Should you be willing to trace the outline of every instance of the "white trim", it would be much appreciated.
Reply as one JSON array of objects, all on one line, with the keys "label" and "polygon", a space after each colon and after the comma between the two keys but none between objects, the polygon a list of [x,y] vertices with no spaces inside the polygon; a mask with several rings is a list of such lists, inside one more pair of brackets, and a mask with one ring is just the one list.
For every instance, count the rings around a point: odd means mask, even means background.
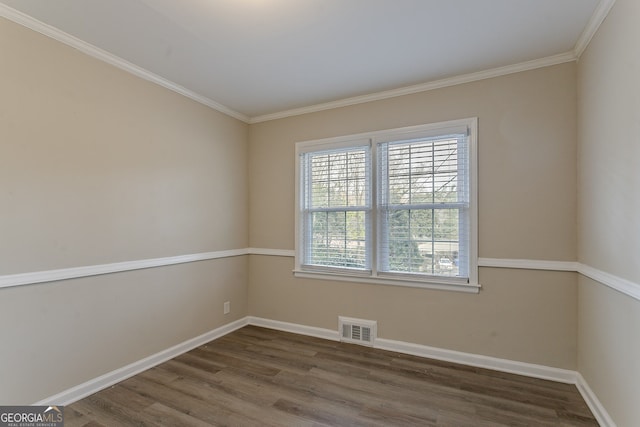
[{"label": "white trim", "polygon": [[287,332],[320,338],[335,341],[340,341],[340,335],[337,330],[335,331],[327,329],[280,321],[272,320],[264,318],[249,316],[248,319],[248,324],[261,327]]},{"label": "white trim", "polygon": [[407,95],[473,82],[506,75],[560,64],[577,60],[573,50],[564,53],[511,65],[491,69],[457,76],[391,90],[374,93],[361,96],[352,97],[330,102],[263,115],[250,118],[248,123],[252,124],[337,108],[338,108]]},{"label": "white trim", "polygon": [[372,276],[348,275],[341,273],[334,274],[326,272],[315,272],[300,270],[294,270],[294,276],[301,278],[347,282],[405,287],[439,290],[454,291],[468,293],[480,293],[481,285],[462,283],[458,284],[452,283],[444,283],[445,277],[441,283],[421,280],[396,279],[379,276],[374,277]]},{"label": "white trim", "polygon": [[616,427],[616,425],[606,409],[599,400],[582,375],[578,372],[576,372],[576,380],[575,384],[578,390],[601,427]]},{"label": "white trim", "polygon": [[258,248],[248,248],[248,253],[251,255],[277,256],[282,257],[295,257],[295,251],[293,250],[278,249]]},{"label": "white trim", "polygon": [[78,278],[120,272],[143,269],[199,261],[247,255],[249,250],[245,249],[239,249],[193,254],[160,258],[139,260],[97,265],[23,273],[0,276],[0,288],[34,284]]},{"label": "white trim", "polygon": [[374,347],[386,350],[428,358],[440,360],[520,375],[575,385],[601,427],[615,427],[615,424],[605,408],[579,372],[575,371],[487,356],[444,349],[404,342],[378,338]]},{"label": "white trim", "polygon": [[469,285],[475,285],[480,286],[479,281],[479,267],[478,263],[479,251],[478,243],[479,239],[478,200],[478,169],[479,164],[478,159],[478,143],[478,117],[474,117],[468,127],[469,137],[468,145],[469,149],[468,181],[470,186],[469,191],[469,243],[469,250],[468,254],[469,260]]},{"label": "white trim", "polygon": [[[450,350],[405,342],[386,339],[377,337],[374,348],[391,351],[471,366],[489,369],[537,378],[572,384],[576,382],[576,372],[568,370],[481,355]],[[257,317],[249,317],[249,324],[287,332],[340,341],[340,332],[327,329],[271,320]]]},{"label": "white trim", "polygon": [[310,113],[396,97],[428,91],[482,80],[574,61],[579,58],[615,3],[615,0],[601,0],[579,38],[573,50],[563,53],[520,63],[428,82],[416,85],[354,97],[252,117],[236,111],[121,58],[4,4],[0,3],[0,16],[74,48],[86,54],[146,80],[159,85],[218,111],[249,124],[257,123]]},{"label": "white trim", "polygon": [[516,269],[545,270],[558,271],[565,271],[574,272],[578,271],[577,267],[578,263],[570,261],[557,261],[541,260],[519,259],[509,259],[487,258],[478,258],[478,265],[482,267],[509,268]]},{"label": "white trim", "polygon": [[295,155],[297,159],[302,154],[320,151],[336,150],[358,148],[371,148],[372,143],[370,138],[374,136],[376,132],[367,132],[369,133],[342,136],[338,137],[306,141],[296,143],[295,148]]},{"label": "white trim", "polygon": [[108,52],[38,20],[24,13],[14,9],[0,2],[0,16],[76,49],[88,55],[141,78],[161,86],[239,120],[249,124],[249,117],[188,89]]},{"label": "white trim", "polygon": [[640,301],[640,284],[614,275],[584,264],[578,263],[577,271],[582,275],[633,298]]},{"label": "white trim", "polygon": [[608,15],[616,0],[601,0],[594,11],[590,19],[576,43],[574,50],[574,54],[576,58],[580,58],[586,48],[597,31]]},{"label": "white trim", "polygon": [[640,301],[640,284],[614,275],[582,263],[569,261],[557,261],[539,260],[517,259],[478,258],[478,267],[486,267],[557,271],[576,272],[635,299]]},{"label": "white trim", "polygon": [[428,91],[482,80],[555,65],[578,60],[605,19],[615,3],[615,0],[600,0],[589,21],[571,51],[551,56],[524,62],[438,80],[391,90],[374,93],[361,96],[352,97],[330,102],[252,117],[247,122],[251,124],[343,107]]},{"label": "white trim", "polygon": [[213,340],[221,337],[247,325],[249,317],[245,317],[188,340],[169,348],[137,361],[118,369],[112,371],[35,403],[33,405],[68,405],[72,403],[140,373],[200,346]]},{"label": "white trim", "polygon": [[[121,272],[215,259],[247,255],[253,255],[287,257],[295,257],[295,250],[260,248],[245,248],[228,250],[122,262],[33,272],[4,275],[0,275],[0,288],[19,286],[58,281]],[[640,284],[619,277],[578,262],[516,259],[478,258],[478,267],[484,267],[560,271],[576,272],[635,299],[640,301]],[[329,274],[323,274],[295,271],[296,277],[310,278],[327,280],[394,285],[423,288],[449,290],[477,293],[481,286],[470,285],[442,284],[430,284],[418,282],[403,281],[342,276],[337,277]]]},{"label": "white trim", "polygon": [[536,378],[571,384],[575,383],[576,373],[575,371],[516,361],[488,356],[445,349],[423,345],[381,338],[377,338],[375,347],[381,349],[433,359],[493,370],[521,375]]}]

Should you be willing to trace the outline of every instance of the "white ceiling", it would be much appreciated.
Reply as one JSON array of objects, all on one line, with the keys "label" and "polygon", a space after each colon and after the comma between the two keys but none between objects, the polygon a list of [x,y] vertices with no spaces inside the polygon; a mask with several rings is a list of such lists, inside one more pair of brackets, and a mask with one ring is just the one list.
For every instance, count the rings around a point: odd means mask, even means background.
[{"label": "white ceiling", "polygon": [[393,95],[399,89],[451,78],[542,59],[559,62],[575,59],[580,45],[595,31],[594,22],[610,0],[0,0],[4,5],[0,14],[34,28],[32,17],[57,29],[39,30],[64,41],[65,33],[76,37],[69,44],[86,43],[110,53],[111,62],[119,62],[166,85],[249,122],[336,101],[386,91]]}]

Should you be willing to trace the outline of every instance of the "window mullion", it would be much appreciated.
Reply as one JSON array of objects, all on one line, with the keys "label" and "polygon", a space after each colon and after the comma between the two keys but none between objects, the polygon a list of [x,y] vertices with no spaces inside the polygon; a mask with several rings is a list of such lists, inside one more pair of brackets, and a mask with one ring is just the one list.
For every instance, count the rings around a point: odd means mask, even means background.
[{"label": "window mullion", "polygon": [[370,155],[368,187],[369,193],[368,207],[369,209],[367,217],[367,228],[369,240],[367,247],[368,264],[371,270],[371,275],[375,278],[378,274],[378,266],[380,254],[378,246],[379,232],[378,220],[379,220],[378,204],[379,200],[378,163],[379,159],[378,150],[373,141],[370,140]]},{"label": "window mullion", "polygon": [[[436,209],[432,208],[431,211],[431,259],[430,268],[431,274],[435,274],[435,265],[436,259],[435,252],[435,233],[436,235],[435,223]],[[433,143],[431,146],[432,171],[431,188],[431,200],[434,205],[435,203],[435,147]]]}]

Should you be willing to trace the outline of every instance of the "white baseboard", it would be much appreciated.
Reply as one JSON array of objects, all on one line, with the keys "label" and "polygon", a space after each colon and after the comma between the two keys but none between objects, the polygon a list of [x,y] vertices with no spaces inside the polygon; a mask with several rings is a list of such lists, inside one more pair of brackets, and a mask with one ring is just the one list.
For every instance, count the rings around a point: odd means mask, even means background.
[{"label": "white baseboard", "polygon": [[172,347],[130,364],[105,374],[35,403],[33,405],[68,405],[72,403],[106,388],[171,359],[213,340],[223,336],[247,325],[249,319],[245,317],[183,342]]},{"label": "white baseboard", "polygon": [[[483,368],[565,383],[575,384],[577,372],[568,370],[492,357],[481,355],[450,350],[411,343],[380,338],[376,338],[373,347],[396,352]],[[256,317],[249,317],[249,324],[287,332],[339,341],[340,336],[338,331],[272,320]]]},{"label": "white baseboard", "polygon": [[[376,338],[374,342],[374,348],[386,350],[428,358],[478,367],[543,379],[572,384],[576,382],[576,372],[574,371],[521,362],[475,354],[456,351],[382,338]],[[338,331],[272,320],[256,317],[249,317],[249,324],[262,327],[293,333],[327,339],[339,342],[340,336]]]},{"label": "white baseboard", "polygon": [[248,323],[252,325],[293,333],[336,341],[340,341],[340,336],[337,330],[335,331],[327,329],[285,322],[250,316],[248,319]]},{"label": "white baseboard", "polygon": [[616,427],[615,423],[607,411],[588,384],[582,375],[578,372],[576,372],[576,386],[588,406],[601,427]]},{"label": "white baseboard", "polygon": [[[189,351],[210,341],[221,337],[247,325],[251,325],[335,341],[340,341],[340,336],[338,331],[251,316],[247,316],[133,363],[115,370],[35,403],[34,405],[68,405],[79,400]],[[588,384],[579,372],[540,365],[451,350],[411,343],[380,338],[376,338],[374,347],[380,349],[472,366],[575,385],[599,423],[603,427],[616,427],[608,413]]]},{"label": "white baseboard", "polygon": [[433,359],[493,370],[564,383],[574,384],[576,379],[576,372],[574,371],[557,368],[482,355],[451,350],[404,342],[385,339],[377,338],[375,342],[375,347],[381,349]]}]

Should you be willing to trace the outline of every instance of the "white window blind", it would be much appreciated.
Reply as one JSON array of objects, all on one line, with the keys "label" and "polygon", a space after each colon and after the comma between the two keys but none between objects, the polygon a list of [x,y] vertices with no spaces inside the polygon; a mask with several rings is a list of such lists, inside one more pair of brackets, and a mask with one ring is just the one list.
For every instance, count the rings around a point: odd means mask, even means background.
[{"label": "white window blind", "polygon": [[303,244],[305,248],[303,265],[366,270],[370,268],[370,220],[371,200],[370,184],[371,176],[370,167],[371,161],[370,146],[353,147],[333,149],[301,154],[301,169],[303,176]]},{"label": "white window blind", "polygon": [[467,132],[419,138],[403,139],[378,144],[378,162],[379,272],[390,273],[422,274],[436,276],[469,278],[469,194]]}]

